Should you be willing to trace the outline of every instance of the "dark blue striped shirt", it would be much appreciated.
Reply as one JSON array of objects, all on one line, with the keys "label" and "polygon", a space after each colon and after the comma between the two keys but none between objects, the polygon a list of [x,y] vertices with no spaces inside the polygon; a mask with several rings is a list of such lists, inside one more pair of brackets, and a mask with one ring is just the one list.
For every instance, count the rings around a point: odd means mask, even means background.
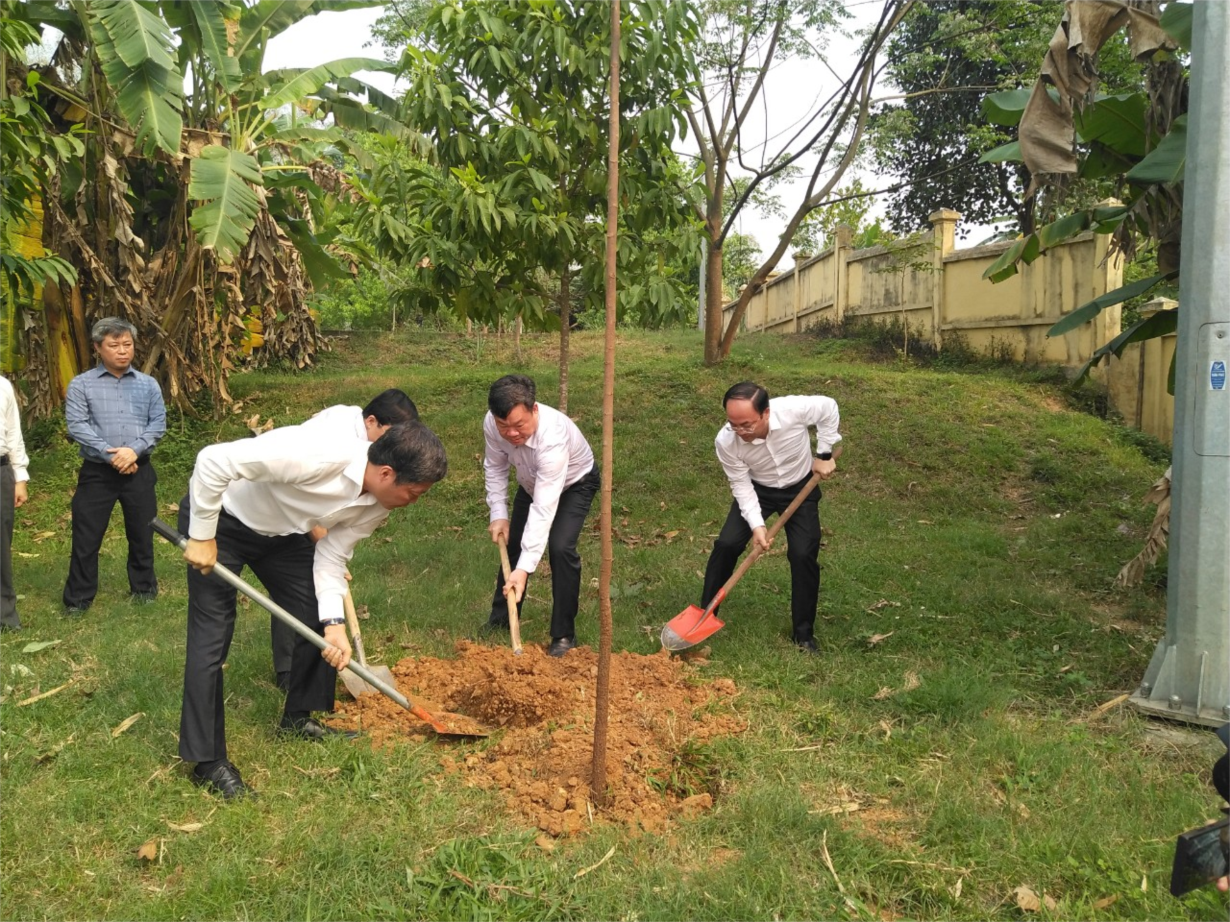
[{"label": "dark blue striped shirt", "polygon": [[165,408],[160,387],[152,377],[130,368],[118,379],[100,365],[75,377],[69,384],[65,406],[68,434],[79,446],[79,455],[86,460],[110,464],[113,456],[105,449],[129,447],[139,456],[148,455],[166,432]]}]

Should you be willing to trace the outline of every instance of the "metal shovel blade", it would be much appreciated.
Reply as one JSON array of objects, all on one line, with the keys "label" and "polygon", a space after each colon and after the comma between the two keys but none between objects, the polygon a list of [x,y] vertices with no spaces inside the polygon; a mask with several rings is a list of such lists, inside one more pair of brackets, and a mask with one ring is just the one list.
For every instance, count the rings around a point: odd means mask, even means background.
[{"label": "metal shovel blade", "polygon": [[661,633],[661,643],[663,648],[671,652],[679,652],[689,648],[705,640],[724,626],[724,622],[712,613],[706,614],[705,610],[696,605],[691,605],[664,626]]},{"label": "metal shovel blade", "polygon": [[[361,694],[382,694],[378,688],[365,682],[347,668],[340,673],[344,685],[347,691],[352,697],[357,699]],[[373,666],[369,664],[362,664],[377,678],[389,685],[396,687],[396,682],[389,668],[384,666]]]}]

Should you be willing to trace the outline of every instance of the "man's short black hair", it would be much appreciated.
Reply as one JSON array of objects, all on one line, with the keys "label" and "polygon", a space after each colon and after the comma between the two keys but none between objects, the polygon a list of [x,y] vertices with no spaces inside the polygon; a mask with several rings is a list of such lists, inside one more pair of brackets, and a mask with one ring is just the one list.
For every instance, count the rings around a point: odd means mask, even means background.
[{"label": "man's short black hair", "polygon": [[533,410],[536,400],[536,388],[533,379],[523,375],[507,375],[497,380],[490,388],[488,400],[489,411],[498,419],[506,419],[516,406],[522,406],[529,411]]},{"label": "man's short black hair", "polygon": [[421,422],[416,420],[394,425],[368,448],[368,462],[378,466],[387,465],[395,471],[397,484],[416,483],[434,483],[443,479],[447,472],[447,460],[444,447],[436,435]]},{"label": "man's short black hair", "polygon": [[393,425],[417,420],[419,416],[415,403],[400,389],[390,388],[373,398],[362,410],[364,420],[373,415],[380,426]]},{"label": "man's short black hair", "polygon": [[101,344],[107,337],[129,335],[135,344],[137,340],[137,329],[133,324],[126,320],[116,317],[105,317],[97,321],[93,326],[91,332],[92,343]]},{"label": "man's short black hair", "polygon": [[750,381],[745,381],[734,385],[726,392],[723,398],[723,408],[732,400],[750,400],[755,411],[762,415],[768,409],[770,397],[766,389]]}]

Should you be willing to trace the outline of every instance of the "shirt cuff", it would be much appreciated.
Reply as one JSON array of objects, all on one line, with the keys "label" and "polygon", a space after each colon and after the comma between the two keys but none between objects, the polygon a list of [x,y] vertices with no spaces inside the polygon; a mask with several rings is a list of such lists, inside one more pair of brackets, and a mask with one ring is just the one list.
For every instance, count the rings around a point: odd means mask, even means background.
[{"label": "shirt cuff", "polygon": [[319,620],[323,622],[328,621],[344,620],[343,597],[331,594],[317,598]]}]

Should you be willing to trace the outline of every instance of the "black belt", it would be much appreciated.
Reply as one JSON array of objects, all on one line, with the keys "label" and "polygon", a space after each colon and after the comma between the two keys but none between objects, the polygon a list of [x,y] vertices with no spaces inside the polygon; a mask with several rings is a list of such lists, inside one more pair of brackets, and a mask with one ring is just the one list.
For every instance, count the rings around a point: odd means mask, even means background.
[{"label": "black belt", "polygon": [[10,463],[8,454],[0,456],[0,466],[8,466]]}]

